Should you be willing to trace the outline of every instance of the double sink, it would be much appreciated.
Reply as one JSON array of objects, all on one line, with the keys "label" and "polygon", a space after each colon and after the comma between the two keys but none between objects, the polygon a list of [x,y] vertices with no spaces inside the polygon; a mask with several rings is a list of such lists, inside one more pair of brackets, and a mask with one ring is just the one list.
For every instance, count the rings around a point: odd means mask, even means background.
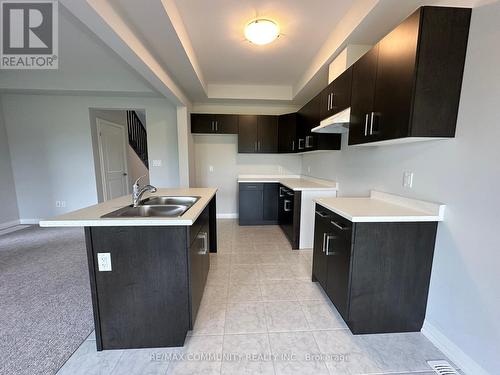
[{"label": "double sink", "polygon": [[178,217],[182,215],[199,200],[200,197],[196,196],[153,196],[140,201],[139,205],[135,208],[133,205],[127,206],[102,216],[102,218],[121,218],[144,217]]}]

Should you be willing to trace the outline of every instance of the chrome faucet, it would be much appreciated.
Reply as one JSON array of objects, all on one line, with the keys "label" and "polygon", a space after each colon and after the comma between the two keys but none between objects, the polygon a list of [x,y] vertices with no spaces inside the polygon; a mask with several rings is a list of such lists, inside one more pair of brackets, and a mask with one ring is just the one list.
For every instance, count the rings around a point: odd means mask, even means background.
[{"label": "chrome faucet", "polygon": [[147,177],[145,175],[138,178],[133,185],[133,192],[132,196],[133,200],[133,207],[138,207],[141,198],[144,193],[147,192],[153,193],[157,191],[157,188],[149,184],[142,187],[140,187],[139,182],[143,177]]}]

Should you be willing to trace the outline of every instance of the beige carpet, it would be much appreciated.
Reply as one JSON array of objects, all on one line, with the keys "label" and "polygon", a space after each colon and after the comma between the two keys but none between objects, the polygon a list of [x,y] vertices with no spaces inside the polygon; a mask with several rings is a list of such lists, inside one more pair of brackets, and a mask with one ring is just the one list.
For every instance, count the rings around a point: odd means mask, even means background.
[{"label": "beige carpet", "polygon": [[93,329],[93,322],[83,229],[40,228],[35,226],[0,236],[0,374],[55,374]]}]

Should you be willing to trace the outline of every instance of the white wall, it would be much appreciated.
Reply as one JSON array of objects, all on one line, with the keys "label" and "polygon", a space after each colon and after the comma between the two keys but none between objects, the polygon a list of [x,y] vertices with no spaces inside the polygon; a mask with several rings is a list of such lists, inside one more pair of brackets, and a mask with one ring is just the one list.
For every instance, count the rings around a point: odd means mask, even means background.
[{"label": "white wall", "polygon": [[19,217],[15,187],[11,165],[11,161],[7,137],[1,105],[0,106],[0,208],[0,228],[15,225]]},{"label": "white wall", "polygon": [[[498,190],[500,182],[500,170],[498,165],[500,158],[500,112],[498,108],[500,97],[500,51],[498,44],[500,37],[500,2],[474,9],[473,13],[457,128],[456,138],[451,140],[371,148],[347,147],[345,135],[341,152],[303,156],[303,174],[340,181],[340,195],[367,195],[370,188],[428,200],[445,202],[447,206],[444,222],[439,224],[426,320],[431,330],[447,344],[445,348],[468,373],[475,375],[483,373],[470,358],[491,374],[500,374],[500,294],[497,289],[500,282],[500,254],[498,240],[500,201]],[[402,188],[402,177],[405,169],[415,173],[414,188],[410,190]]]},{"label": "white wall", "polygon": [[[122,109],[126,108],[130,109],[137,108],[145,110],[148,123],[148,148],[150,160],[161,160],[161,167],[150,167],[150,175],[151,183],[159,187],[175,187],[179,184],[178,170],[176,109],[166,99],[144,98],[123,98],[109,97],[5,94],[2,101],[16,187],[20,219],[30,220],[53,216],[97,203],[97,193],[90,121],[89,108]],[[65,200],[67,204],[66,208],[55,208],[55,200]]]},{"label": "white wall", "polygon": [[[299,174],[301,167],[300,155],[261,154],[237,154],[237,135],[193,135],[196,185],[202,187],[215,187],[219,189],[217,195],[217,213],[224,215],[236,215],[238,211],[238,194],[237,175],[242,174]],[[210,173],[210,165],[215,169]]]}]

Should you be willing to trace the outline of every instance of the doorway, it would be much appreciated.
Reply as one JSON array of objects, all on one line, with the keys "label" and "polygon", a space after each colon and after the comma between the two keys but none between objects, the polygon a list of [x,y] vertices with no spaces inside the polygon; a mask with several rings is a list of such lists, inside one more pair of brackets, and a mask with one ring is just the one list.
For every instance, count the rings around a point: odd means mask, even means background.
[{"label": "doorway", "polygon": [[99,118],[96,121],[98,137],[98,143],[100,158],[100,164],[102,184],[104,200],[110,200],[125,195],[129,193],[127,155],[127,140],[125,128],[121,125]]},{"label": "doorway", "polygon": [[99,202],[110,200],[130,193],[135,180],[142,176],[141,184],[149,184],[149,175],[146,122],[145,110],[137,110],[95,109],[90,108],[90,119],[92,134],[96,184]]}]

